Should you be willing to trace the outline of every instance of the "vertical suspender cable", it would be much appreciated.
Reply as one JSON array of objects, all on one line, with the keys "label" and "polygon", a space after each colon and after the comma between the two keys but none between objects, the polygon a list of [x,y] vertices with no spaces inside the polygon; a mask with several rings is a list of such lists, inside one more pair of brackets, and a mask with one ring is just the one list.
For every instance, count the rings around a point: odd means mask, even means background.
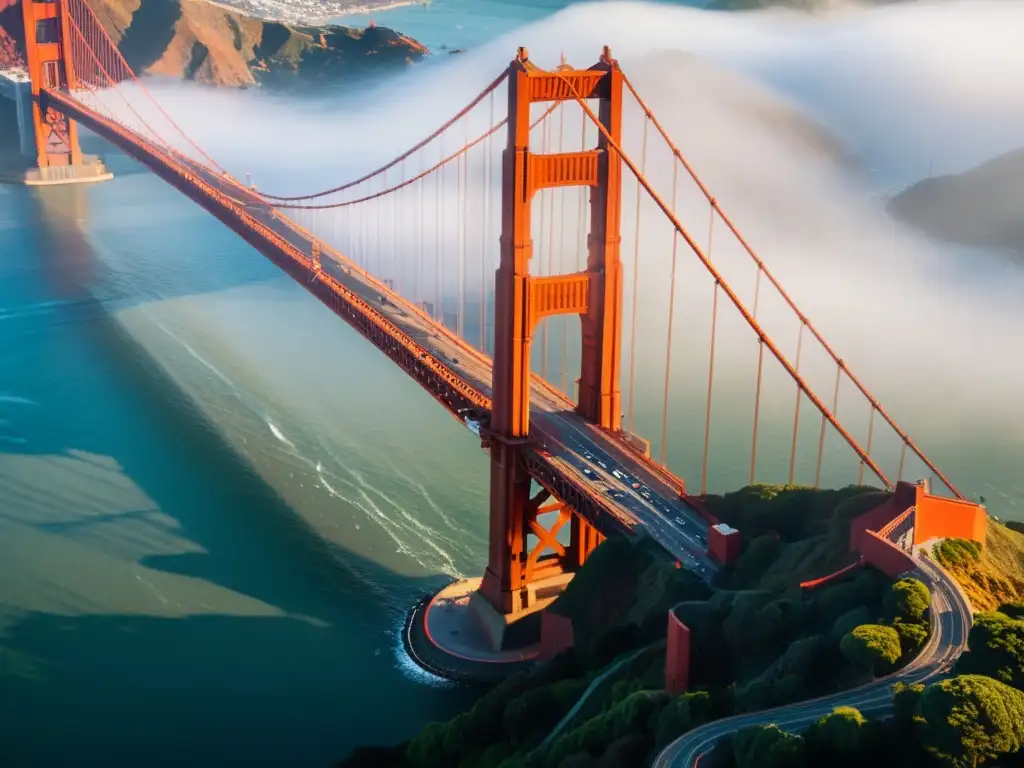
[{"label": "vertical suspender cable", "polygon": [[455,240],[456,262],[455,268],[456,308],[455,328],[457,337],[463,338],[464,286],[463,273],[464,265],[463,242],[464,222],[467,217],[463,202],[463,172],[465,165],[465,154],[460,154],[456,162],[456,219]]},{"label": "vertical suspender cable", "polygon": [[[481,247],[478,260],[480,273],[479,280],[479,349],[485,354],[487,353],[486,342],[486,319],[487,315],[486,302],[486,259],[489,224],[490,149],[491,144],[489,135],[484,143],[484,155],[482,169],[483,184],[482,197],[483,210],[481,230]],[[493,126],[493,91],[489,97],[489,102],[491,118],[487,126]]]},{"label": "vertical suspender cable", "polygon": [[[790,464],[788,484],[793,486],[795,477],[795,466],[798,437],[799,416],[802,392],[798,383],[796,389],[796,395],[794,413],[793,432],[791,448]],[[798,340],[795,364],[795,371],[799,373],[802,348],[802,341],[805,324],[801,322],[798,334]]]},{"label": "vertical suspender cable", "polygon": [[[678,245],[678,233],[673,228],[673,238],[671,264],[670,289],[670,295],[666,349],[666,359],[662,421],[661,452],[661,464],[667,467],[667,436],[668,410],[670,387],[672,347],[676,285]],[[676,209],[678,175],[678,164],[673,162],[672,201],[672,210]]]},{"label": "vertical suspender cable", "polygon": [[[628,430],[631,434],[634,430],[635,363],[637,331],[638,270],[639,265],[640,209],[642,186],[638,178],[637,182],[634,241],[634,253],[630,342],[629,387],[628,406]],[[641,164],[641,176],[646,174],[647,146],[649,119],[645,114],[643,133]]]},{"label": "vertical suspender cable", "polygon": [[[754,484],[756,464],[758,429],[764,353],[764,338],[758,338],[758,355],[752,437],[752,450],[750,463],[749,480],[750,485]],[[756,319],[759,301],[759,292],[762,272],[758,265],[755,286],[755,293],[752,316]]]},{"label": "vertical suspender cable", "polygon": [[[545,318],[541,334],[541,377],[547,380],[548,352],[548,322]],[[544,240],[547,206],[545,204],[553,191],[549,188],[539,190],[540,204],[540,240],[543,247]],[[545,119],[542,132],[541,155],[548,155],[551,123],[549,115]],[[548,249],[540,254],[539,263],[539,270],[544,277],[550,273],[550,242]],[[552,222],[547,222],[550,229]]]},{"label": "vertical suspender cable", "polygon": [[[465,302],[469,276],[468,267],[469,256],[468,251],[469,201],[469,159],[468,150],[464,150],[462,157],[462,173],[461,184],[463,191],[463,199],[460,205],[462,216],[462,228],[461,232],[462,244],[462,289],[460,293],[460,303],[462,307],[463,319],[462,323],[466,340],[468,341],[469,330],[468,325],[468,320],[465,316],[466,311]],[[468,120],[464,118],[465,130],[465,139],[464,148],[469,146],[469,127]]]},{"label": "vertical suspender cable", "polygon": [[[584,223],[586,216],[586,206],[588,194],[588,188],[582,186],[578,188],[579,207],[577,219],[577,270],[586,271],[588,266],[588,251]],[[586,131],[588,119],[586,113],[581,109],[581,136],[580,147],[583,152],[586,147]],[[579,379],[574,379],[574,397],[577,402],[579,398],[578,383]]]},{"label": "vertical suspender cable", "polygon": [[907,444],[905,440],[901,447],[899,459],[899,464],[898,468],[897,481],[898,482],[902,481],[902,476],[903,474],[905,457],[906,453]]},{"label": "vertical suspender cable", "polygon": [[[867,441],[865,452],[870,456],[873,434],[873,425],[875,413],[875,407],[872,402],[869,418]],[[863,473],[865,464],[863,460],[860,460],[859,466],[857,484],[861,486],[863,479]]]},{"label": "vertical suspender cable", "polygon": [[[820,487],[820,480],[823,456],[823,452],[827,423],[824,414],[822,414],[822,421],[820,429],[817,462],[814,488]],[[834,418],[838,419],[837,411],[840,381],[842,367],[840,362],[837,367],[834,391],[832,414]]]},{"label": "vertical suspender cable", "polygon": [[[416,286],[416,303],[420,304],[425,301],[426,292],[425,287],[425,204],[424,195],[425,179],[421,179],[417,182],[418,190],[419,224],[419,235],[418,239],[419,253]],[[424,165],[422,147],[418,152],[421,170]]]},{"label": "vertical suspender cable", "polygon": [[[382,202],[381,198],[374,199],[374,205],[376,216],[376,228],[375,261],[375,274],[380,279],[384,279],[383,270],[381,246],[381,212]],[[383,174],[381,190],[386,189],[388,185],[387,171],[385,170]]]},{"label": "vertical suspender cable", "polygon": [[[714,365],[717,315],[719,284],[717,278],[714,285],[711,329],[708,382],[706,405],[705,431],[703,452],[701,482],[701,497],[706,496],[707,490],[709,447]],[[708,259],[710,260],[712,251],[714,214],[714,206],[712,205],[709,212]]]},{"label": "vertical suspender cable", "polygon": [[[439,176],[438,191],[439,208],[438,213],[438,240],[439,244],[438,257],[438,284],[439,294],[438,299],[440,324],[446,326],[445,316],[444,281],[443,253],[446,248],[445,212],[446,208],[444,194],[445,196],[444,181],[447,164],[441,166],[437,172]],[[443,134],[441,140],[441,156],[444,157],[443,140]]]},{"label": "vertical suspender cable", "polygon": [[[568,216],[567,207],[568,197],[565,187],[561,187],[558,192],[562,203],[559,219],[560,225],[559,252],[557,262],[557,267],[559,274],[567,274],[565,261],[566,239],[568,228]],[[564,315],[561,317],[562,337],[561,341],[560,388],[565,394],[568,390],[567,381],[566,347],[568,335],[568,316]],[[559,110],[560,115],[559,124],[559,153],[564,150],[564,127],[566,110],[564,104]]]},{"label": "vertical suspender cable", "polygon": [[[403,208],[399,204],[402,198],[396,199],[396,194],[392,193],[392,210],[390,227],[391,249],[391,269],[394,288],[399,294],[409,290],[405,285],[405,280],[401,278],[402,290],[399,289],[400,278],[404,277],[406,271],[399,268],[398,212]],[[405,161],[404,157],[400,164],[400,183],[406,182]],[[403,197],[408,193],[407,187],[403,186],[396,192]]]}]

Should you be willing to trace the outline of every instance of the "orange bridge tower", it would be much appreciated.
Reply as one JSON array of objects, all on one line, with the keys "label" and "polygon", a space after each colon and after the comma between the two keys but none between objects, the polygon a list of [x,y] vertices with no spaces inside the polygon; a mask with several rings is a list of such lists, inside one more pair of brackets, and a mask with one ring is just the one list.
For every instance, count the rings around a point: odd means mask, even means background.
[{"label": "orange bridge tower", "polygon": [[[581,316],[582,353],[578,413],[590,423],[612,430],[619,430],[622,290],[620,247],[621,158],[611,150],[602,134],[595,149],[555,154],[538,154],[530,151],[530,107],[532,103],[587,99],[598,100],[597,116],[615,142],[621,135],[622,74],[606,47],[599,63],[587,70],[540,71],[532,66],[524,48],[510,66],[508,81],[508,144],[503,156],[502,230],[495,293],[495,334],[491,425],[490,526],[488,565],[479,591],[505,624],[536,610],[556,595],[600,541],[600,535],[582,518],[544,489],[531,498],[531,477],[524,465],[522,452],[530,431],[530,353],[532,333],[540,320],[553,315],[573,314]],[[534,194],[543,188],[582,185],[591,188],[587,268],[579,273],[540,277],[531,276],[531,211]],[[570,544],[564,548],[555,537],[567,522],[570,526]],[[548,529],[539,524],[538,515],[557,512],[557,521]],[[527,545],[527,535],[532,533],[539,542],[530,550]],[[489,631],[493,642],[498,633]]]},{"label": "orange bridge tower", "polygon": [[22,0],[27,68],[31,84],[32,118],[38,167],[28,172],[24,180],[27,185],[45,185],[102,181],[112,177],[97,158],[83,155],[79,145],[77,124],[58,110],[46,105],[45,92],[52,90],[73,90],[76,84],[72,51],[73,22],[69,14],[68,0]]}]

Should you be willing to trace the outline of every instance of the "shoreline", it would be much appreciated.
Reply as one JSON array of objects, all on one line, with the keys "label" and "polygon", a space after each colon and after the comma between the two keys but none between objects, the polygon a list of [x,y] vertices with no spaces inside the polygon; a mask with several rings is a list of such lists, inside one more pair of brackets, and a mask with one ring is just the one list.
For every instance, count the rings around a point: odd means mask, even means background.
[{"label": "shoreline", "polygon": [[222,0],[202,0],[208,4],[235,13],[265,22],[280,23],[301,26],[346,26],[338,21],[347,16],[384,12],[408,6],[429,4],[429,0],[334,0],[328,4],[327,8],[314,15],[307,15],[291,11],[283,4],[273,3],[273,7],[267,8],[257,1],[251,0],[239,0],[236,4]]}]

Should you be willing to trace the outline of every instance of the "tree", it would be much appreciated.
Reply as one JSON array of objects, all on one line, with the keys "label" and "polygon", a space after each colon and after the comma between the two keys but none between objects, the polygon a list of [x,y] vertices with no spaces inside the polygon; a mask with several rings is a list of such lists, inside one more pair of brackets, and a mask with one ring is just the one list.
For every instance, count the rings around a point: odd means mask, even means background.
[{"label": "tree", "polygon": [[678,696],[664,707],[655,720],[655,742],[657,746],[664,746],[702,722],[707,718],[710,708],[710,695],[704,691],[697,691]]},{"label": "tree", "polygon": [[917,710],[920,740],[927,751],[942,762],[954,768],[973,768],[1002,754],[1016,752],[1024,745],[1024,693],[990,678],[980,675],[961,675],[928,686],[921,695]]},{"label": "tree", "polygon": [[874,673],[895,663],[901,655],[900,639],[896,631],[889,626],[866,624],[858,627],[843,637],[840,646],[840,650],[845,658],[854,666],[866,672]]},{"label": "tree", "polygon": [[913,578],[904,578],[894,583],[891,588],[886,601],[890,617],[908,622],[920,622],[930,605],[931,597],[929,590],[920,580]]},{"label": "tree", "polygon": [[1020,601],[1016,602],[1010,602],[1000,605],[997,611],[1011,618],[1018,619],[1024,618],[1024,601]]},{"label": "tree", "polygon": [[899,636],[903,659],[909,659],[915,657],[927,640],[929,633],[927,625],[919,623],[909,623],[897,620],[893,626]]},{"label": "tree", "polygon": [[741,729],[736,735],[734,746],[737,768],[797,768],[803,764],[805,740],[800,736],[781,731],[775,724],[764,726],[751,726]]},{"label": "tree", "polygon": [[985,612],[977,615],[969,635],[969,653],[962,655],[957,665],[957,672],[986,675],[1019,689],[1024,689],[1024,620],[1011,618],[1001,613]]},{"label": "tree", "polygon": [[925,686],[919,683],[909,683],[897,682],[893,688],[893,700],[894,720],[897,728],[905,732],[909,731],[914,723],[919,702]]},{"label": "tree", "polygon": [[806,736],[807,744],[821,751],[836,752],[845,755],[853,755],[862,749],[867,738],[868,722],[860,711],[852,707],[836,707],[833,712],[821,718],[808,729]]}]

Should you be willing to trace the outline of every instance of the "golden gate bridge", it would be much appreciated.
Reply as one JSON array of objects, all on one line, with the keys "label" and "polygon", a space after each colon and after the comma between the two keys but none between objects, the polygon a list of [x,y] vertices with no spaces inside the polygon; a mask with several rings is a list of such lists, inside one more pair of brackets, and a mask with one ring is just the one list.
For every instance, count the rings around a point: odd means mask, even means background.
[{"label": "golden gate bridge", "polygon": [[[723,361],[750,352],[750,448],[745,480],[821,485],[825,460],[842,463],[852,481],[892,488],[910,472],[926,471],[955,500],[964,497],[889,414],[797,305],[704,183],[607,48],[591,68],[540,68],[522,48],[508,67],[439,128],[385,165],[343,184],[304,194],[277,194],[240,182],[190,139],[134,74],[85,0],[23,0],[40,174],[66,180],[87,163],[78,146],[79,123],[130,155],[225,223],[387,355],[447,410],[477,433],[490,455],[489,559],[473,599],[491,617],[485,620],[496,648],[508,623],[548,603],[604,537],[647,532],[686,566],[705,575],[719,565],[706,551],[709,515],[704,509],[716,423],[734,416],[716,409],[716,391],[735,384],[722,378]],[[680,442],[697,447],[693,486],[688,488],[670,454]],[[754,346],[723,342],[722,324],[731,320],[745,329]],[[652,343],[649,328],[665,329],[664,345]],[[674,385],[684,373],[695,383],[684,392]]]}]

